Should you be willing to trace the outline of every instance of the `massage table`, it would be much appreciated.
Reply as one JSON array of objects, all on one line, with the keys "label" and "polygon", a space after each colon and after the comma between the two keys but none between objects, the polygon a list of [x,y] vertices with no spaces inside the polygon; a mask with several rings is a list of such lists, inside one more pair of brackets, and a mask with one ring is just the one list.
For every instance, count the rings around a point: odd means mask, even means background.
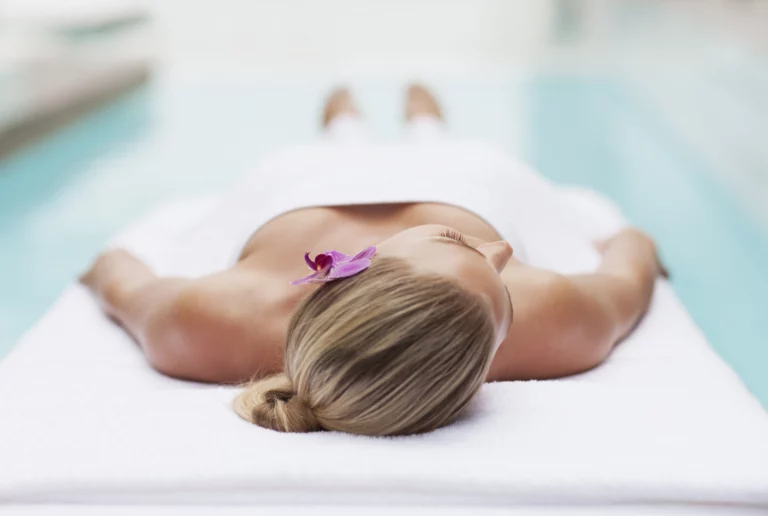
[{"label": "massage table", "polygon": [[[715,354],[666,281],[659,279],[650,312],[634,334],[619,345],[604,365],[581,375],[557,380],[487,384],[460,420],[432,433],[407,437],[375,438],[334,433],[283,434],[241,421],[229,407],[237,387],[196,384],[165,377],[149,368],[136,344],[106,318],[84,288],[73,283],[0,364],[0,509],[25,514],[218,514],[438,514],[631,515],[658,514],[768,514],[768,415],[730,368]],[[179,246],[211,246],[211,242],[191,242],[192,228],[214,208],[216,198],[183,200],[165,204],[112,241],[133,251],[162,273],[175,273]],[[620,223],[620,215],[594,192],[563,189],[563,201],[571,204],[594,229]]]}]

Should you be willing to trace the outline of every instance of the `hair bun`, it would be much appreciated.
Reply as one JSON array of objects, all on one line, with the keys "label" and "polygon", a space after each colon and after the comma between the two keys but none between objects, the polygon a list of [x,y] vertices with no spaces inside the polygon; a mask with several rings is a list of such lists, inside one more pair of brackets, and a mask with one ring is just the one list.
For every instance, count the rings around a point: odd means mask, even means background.
[{"label": "hair bun", "polygon": [[310,432],[322,429],[309,406],[296,394],[291,381],[284,372],[255,382],[249,385],[234,401],[234,408],[238,415],[248,421],[263,427],[284,432]]}]

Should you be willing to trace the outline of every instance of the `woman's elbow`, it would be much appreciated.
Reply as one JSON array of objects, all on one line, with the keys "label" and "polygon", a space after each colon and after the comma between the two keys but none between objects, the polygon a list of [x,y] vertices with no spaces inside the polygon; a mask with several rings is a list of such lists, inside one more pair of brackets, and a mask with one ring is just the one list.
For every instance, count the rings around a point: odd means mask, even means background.
[{"label": "woman's elbow", "polygon": [[252,336],[244,329],[243,324],[205,301],[205,297],[192,292],[186,296],[182,296],[164,313],[158,313],[147,327],[144,342],[144,350],[147,360],[154,369],[168,376],[181,379],[209,383],[236,383],[249,380],[256,372],[277,372],[277,369],[264,367],[269,362],[261,347],[253,345]]},{"label": "woman's elbow", "polygon": [[213,349],[206,334],[200,326],[199,314],[193,313],[192,308],[183,299],[179,299],[164,309],[156,311],[147,322],[141,343],[146,360],[155,370],[170,377],[187,380],[206,382],[214,382],[219,381],[212,370],[211,365],[215,363],[213,359]]},{"label": "woman's elbow", "polygon": [[160,320],[148,327],[142,342],[143,352],[148,363],[157,371],[169,377],[191,380],[198,380],[201,372],[199,353],[195,346],[190,345],[189,339],[185,338],[185,332],[183,327],[179,328],[175,321]]},{"label": "woman's elbow", "polygon": [[561,323],[561,349],[571,374],[576,374],[588,371],[602,364],[610,354],[616,342],[616,326],[612,318],[610,309],[607,309],[594,299],[588,298],[575,288],[571,290],[569,310],[564,311]]}]

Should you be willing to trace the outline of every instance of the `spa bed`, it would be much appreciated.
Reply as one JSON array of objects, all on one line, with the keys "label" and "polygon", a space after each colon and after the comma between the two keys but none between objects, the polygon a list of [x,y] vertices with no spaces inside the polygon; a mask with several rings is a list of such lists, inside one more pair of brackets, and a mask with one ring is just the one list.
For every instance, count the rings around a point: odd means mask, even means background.
[{"label": "spa bed", "polygon": [[[650,313],[633,335],[620,345],[602,367],[564,380],[486,384],[466,415],[452,425],[429,434],[396,438],[372,438],[331,433],[283,434],[256,427],[239,419],[229,407],[237,388],[197,384],[166,378],[149,368],[136,345],[102,314],[85,289],[74,283],[0,364],[0,509],[25,514],[218,514],[490,514],[752,514],[768,513],[768,414],[729,367],[715,354],[666,281],[659,280]],[[161,207],[119,235],[112,243],[131,249],[163,273],[177,271],[179,246],[208,247],[213,242],[198,240],[192,228],[212,211],[216,198],[180,200]],[[606,217],[618,218],[595,193],[572,189],[566,196],[595,227],[604,226]]]}]

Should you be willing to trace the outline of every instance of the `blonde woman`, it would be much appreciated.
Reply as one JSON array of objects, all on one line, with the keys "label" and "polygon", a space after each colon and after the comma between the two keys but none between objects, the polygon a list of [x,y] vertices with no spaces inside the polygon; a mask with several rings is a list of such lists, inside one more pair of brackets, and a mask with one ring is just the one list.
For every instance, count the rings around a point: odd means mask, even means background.
[{"label": "blonde woman", "polygon": [[547,260],[525,255],[526,238],[557,250],[561,239],[546,231],[524,234],[525,217],[549,216],[560,208],[531,201],[536,189],[553,188],[507,156],[486,145],[447,140],[438,103],[426,89],[412,85],[406,99],[407,141],[389,145],[368,144],[353,97],[345,90],[336,90],[327,101],[323,122],[327,138],[321,143],[296,147],[271,158],[225,205],[216,226],[241,251],[234,265],[198,278],[160,277],[127,251],[105,252],[82,278],[110,316],[134,337],[154,369],[173,377],[204,382],[250,382],[234,402],[235,411],[244,419],[263,427],[289,432],[329,430],[371,435],[398,435],[426,432],[451,422],[486,381],[557,378],[598,366],[648,309],[656,276],[662,272],[653,241],[638,230],[626,229],[601,243],[601,263],[593,273],[567,275],[547,270]]}]

